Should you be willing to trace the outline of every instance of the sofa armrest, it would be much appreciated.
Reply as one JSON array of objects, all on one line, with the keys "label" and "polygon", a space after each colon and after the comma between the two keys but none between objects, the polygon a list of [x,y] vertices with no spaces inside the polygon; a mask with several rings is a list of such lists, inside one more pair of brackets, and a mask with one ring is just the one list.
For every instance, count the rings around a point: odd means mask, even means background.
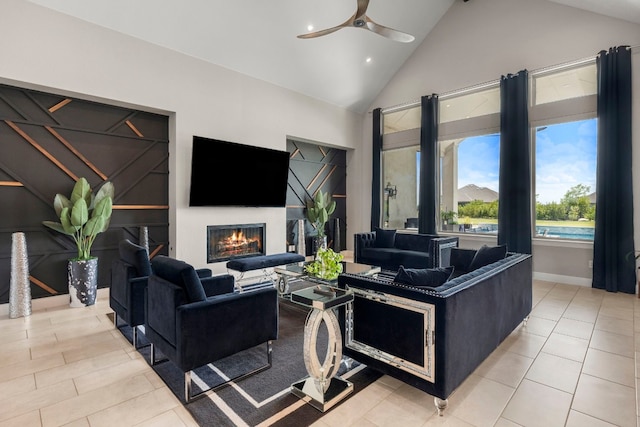
[{"label": "sofa armrest", "polygon": [[362,255],[362,251],[366,248],[375,246],[376,233],[373,231],[371,232],[358,233],[354,234],[354,262],[357,263],[361,262]]},{"label": "sofa armrest", "polygon": [[196,269],[196,273],[199,278],[207,278],[212,276],[213,274],[212,270],[208,268],[202,268],[200,269]]},{"label": "sofa armrest", "polygon": [[206,296],[209,297],[229,293],[234,291],[235,280],[233,276],[228,274],[221,274],[200,279]]},{"label": "sofa armrest", "polygon": [[452,248],[458,247],[459,237],[438,237],[431,239],[432,258],[433,262],[433,267],[446,267],[451,265],[450,261]]}]

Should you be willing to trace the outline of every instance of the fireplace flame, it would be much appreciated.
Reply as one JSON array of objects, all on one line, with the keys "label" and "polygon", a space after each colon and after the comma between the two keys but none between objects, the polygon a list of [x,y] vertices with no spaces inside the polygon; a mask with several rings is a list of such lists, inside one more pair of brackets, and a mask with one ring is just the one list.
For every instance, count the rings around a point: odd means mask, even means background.
[{"label": "fireplace flame", "polygon": [[221,228],[210,235],[211,239],[209,247],[208,260],[226,259],[263,253],[262,252],[263,239],[262,230],[258,227],[253,226],[248,228]]}]

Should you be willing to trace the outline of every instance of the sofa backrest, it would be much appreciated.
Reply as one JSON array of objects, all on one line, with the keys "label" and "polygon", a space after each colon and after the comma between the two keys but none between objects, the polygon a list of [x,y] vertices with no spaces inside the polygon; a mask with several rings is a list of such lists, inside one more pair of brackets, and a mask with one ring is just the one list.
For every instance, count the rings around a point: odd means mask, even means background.
[{"label": "sofa backrest", "polygon": [[396,233],[395,238],[395,242],[394,247],[398,249],[425,252],[429,252],[431,248],[431,239],[435,236],[424,234],[402,233]]},{"label": "sofa backrest", "polygon": [[433,290],[442,296],[448,296],[468,287],[473,285],[479,281],[485,279],[490,276],[499,274],[513,265],[526,259],[532,256],[527,254],[508,253],[506,257],[495,262],[484,266],[449,280],[442,285]]}]

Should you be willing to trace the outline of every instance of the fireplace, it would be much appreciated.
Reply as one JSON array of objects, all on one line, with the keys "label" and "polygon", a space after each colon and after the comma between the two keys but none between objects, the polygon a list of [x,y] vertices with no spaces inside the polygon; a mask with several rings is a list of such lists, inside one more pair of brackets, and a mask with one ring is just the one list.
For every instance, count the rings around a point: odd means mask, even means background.
[{"label": "fireplace", "polygon": [[207,226],[207,263],[226,261],[231,259],[255,256],[264,255],[265,223],[258,223],[255,224],[217,225],[211,226]]}]

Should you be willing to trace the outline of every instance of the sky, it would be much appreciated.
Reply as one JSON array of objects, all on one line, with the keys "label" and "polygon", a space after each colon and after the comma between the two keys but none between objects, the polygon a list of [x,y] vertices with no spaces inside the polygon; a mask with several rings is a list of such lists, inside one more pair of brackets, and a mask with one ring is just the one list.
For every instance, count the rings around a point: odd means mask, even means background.
[{"label": "sky", "polygon": [[[580,184],[590,187],[590,193],[595,191],[596,164],[596,137],[597,131],[596,118],[586,120],[539,127],[536,133],[536,146],[535,167],[536,171],[535,192],[540,203],[559,202],[570,188]],[[499,134],[466,138],[460,143],[458,151],[458,188],[471,184],[498,191],[499,151]]]}]

